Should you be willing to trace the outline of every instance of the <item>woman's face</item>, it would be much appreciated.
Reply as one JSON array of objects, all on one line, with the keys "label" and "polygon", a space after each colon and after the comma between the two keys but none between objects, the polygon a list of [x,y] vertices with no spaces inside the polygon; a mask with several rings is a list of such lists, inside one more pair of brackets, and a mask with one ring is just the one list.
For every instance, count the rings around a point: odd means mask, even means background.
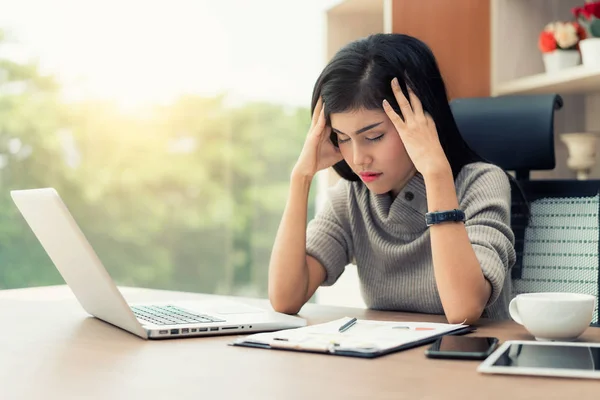
[{"label": "woman's face", "polygon": [[337,136],[340,151],[345,161],[371,191],[377,194],[384,194],[390,192],[395,197],[416,172],[415,168],[406,151],[398,133],[394,126],[383,110],[374,110],[360,109],[355,111],[330,114],[330,118],[332,130]]}]

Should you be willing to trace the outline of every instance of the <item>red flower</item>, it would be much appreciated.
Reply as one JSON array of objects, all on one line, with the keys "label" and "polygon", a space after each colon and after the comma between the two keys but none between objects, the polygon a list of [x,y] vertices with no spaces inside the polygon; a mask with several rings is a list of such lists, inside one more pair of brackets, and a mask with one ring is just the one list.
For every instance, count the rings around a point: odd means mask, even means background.
[{"label": "red flower", "polygon": [[576,18],[579,18],[582,14],[584,18],[585,16],[585,19],[589,19],[591,15],[590,11],[589,11],[583,7],[576,7],[572,9],[572,12]]},{"label": "red flower", "polygon": [[595,18],[600,18],[600,2],[595,2],[593,3],[586,3],[583,8],[583,12],[587,19],[588,19],[592,16],[597,17]]},{"label": "red flower", "polygon": [[571,11],[575,18],[579,18],[581,14],[588,20],[593,16],[600,19],[600,0],[592,3],[587,3],[582,7],[574,7]]},{"label": "red flower", "polygon": [[554,36],[552,32],[545,31],[541,32],[541,33],[539,37],[538,46],[541,51],[541,52],[545,53],[550,52],[556,49],[557,45]]}]

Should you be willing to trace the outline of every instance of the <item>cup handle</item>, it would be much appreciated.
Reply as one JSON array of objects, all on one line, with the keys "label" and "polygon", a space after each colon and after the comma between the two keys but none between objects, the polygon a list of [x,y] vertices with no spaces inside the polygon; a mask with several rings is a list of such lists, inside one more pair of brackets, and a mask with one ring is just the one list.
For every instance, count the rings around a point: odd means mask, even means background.
[{"label": "cup handle", "polygon": [[521,325],[523,325],[523,323],[520,316],[518,312],[517,301],[517,297],[513,298],[509,304],[509,313],[512,319],[516,322]]}]

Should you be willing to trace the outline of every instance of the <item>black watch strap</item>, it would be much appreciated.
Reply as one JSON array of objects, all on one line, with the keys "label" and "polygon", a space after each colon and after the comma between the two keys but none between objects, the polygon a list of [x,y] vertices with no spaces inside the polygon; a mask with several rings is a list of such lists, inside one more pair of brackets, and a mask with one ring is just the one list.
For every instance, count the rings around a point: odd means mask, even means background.
[{"label": "black watch strap", "polygon": [[446,211],[430,212],[426,213],[426,225],[429,226],[445,222],[465,222],[465,215],[463,211],[459,209],[455,209],[453,210]]}]

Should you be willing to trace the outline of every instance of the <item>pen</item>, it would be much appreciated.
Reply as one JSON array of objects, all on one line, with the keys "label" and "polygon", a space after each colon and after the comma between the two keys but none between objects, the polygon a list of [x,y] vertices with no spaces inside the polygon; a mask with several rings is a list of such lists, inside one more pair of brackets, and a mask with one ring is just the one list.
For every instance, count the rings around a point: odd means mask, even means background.
[{"label": "pen", "polygon": [[340,327],[339,330],[340,333],[344,332],[354,325],[357,321],[357,318],[353,318],[347,322]]}]

